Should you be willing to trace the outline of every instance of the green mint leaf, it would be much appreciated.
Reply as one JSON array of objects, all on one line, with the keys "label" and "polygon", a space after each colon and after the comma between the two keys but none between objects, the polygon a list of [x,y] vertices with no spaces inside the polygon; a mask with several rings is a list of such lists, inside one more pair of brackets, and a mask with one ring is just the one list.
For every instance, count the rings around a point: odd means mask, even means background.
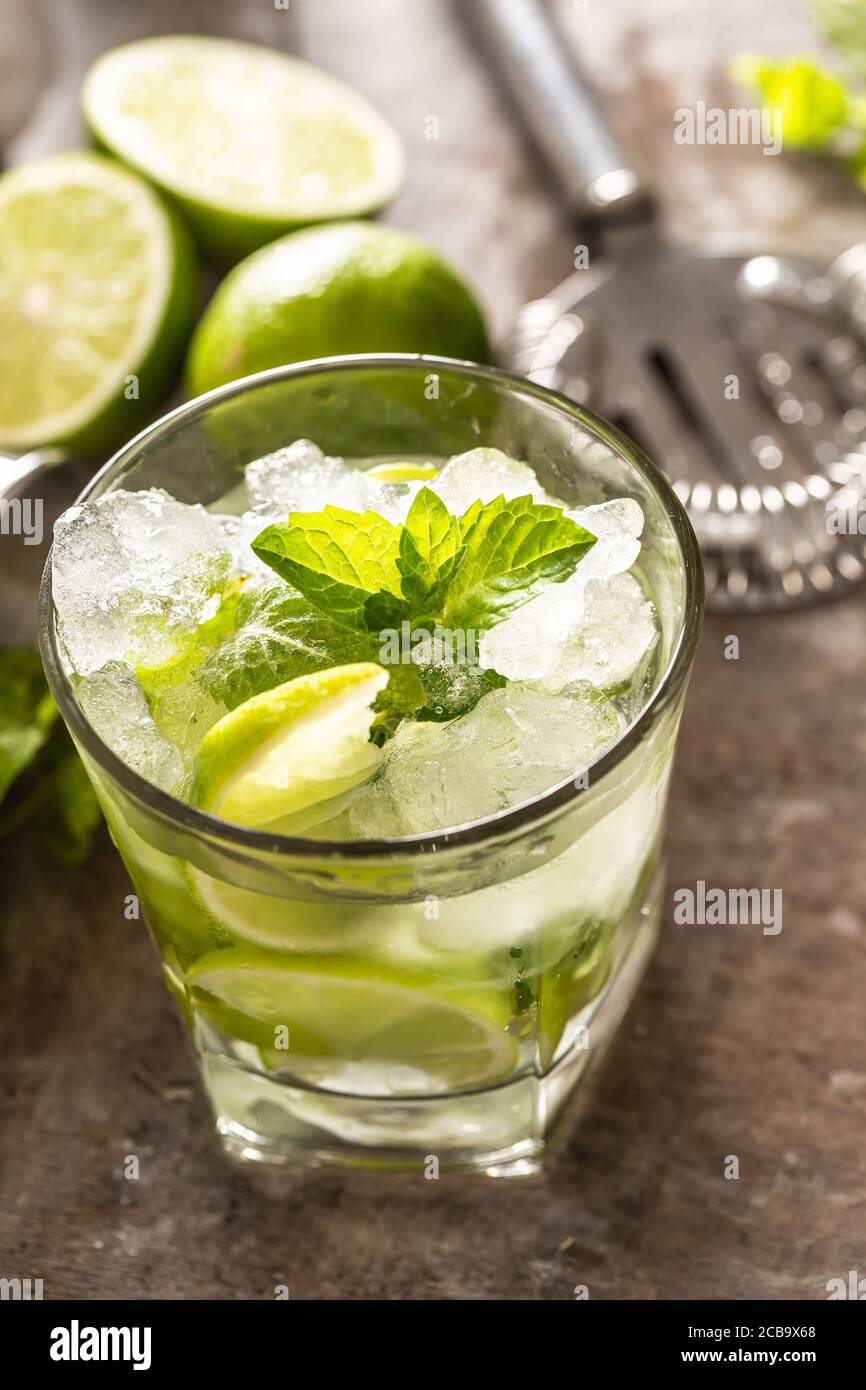
[{"label": "green mint leaf", "polygon": [[385,630],[399,629],[402,622],[410,620],[412,608],[406,600],[383,590],[371,596],[365,601],[363,611],[363,628],[371,634],[381,633]]},{"label": "green mint leaf", "polygon": [[[336,665],[379,660],[379,642],[373,635],[349,630],[315,609],[309,600],[275,576],[241,595],[236,606],[236,633],[206,657],[194,672],[194,679],[215,699],[232,709],[254,696],[294,678]],[[414,666],[389,666],[389,686],[379,694],[380,705],[409,713],[425,700]]]},{"label": "green mint leaf", "polygon": [[275,576],[241,595],[236,606],[236,633],[207,656],[194,671],[195,680],[215,699],[232,709],[252,697],[287,681],[333,665],[366,660],[369,641],[363,634],[348,631],[312,607],[309,600]]},{"label": "green mint leaf", "polygon": [[92,832],[100,818],[99,806],[77,752],[61,720],[47,686],[37,651],[24,647],[0,649],[0,835],[8,835],[26,823],[36,828],[56,858],[63,864],[80,864],[89,849]]},{"label": "green mint leaf", "polygon": [[396,563],[399,551],[400,528],[372,512],[355,513],[327,505],[320,513],[291,513],[288,522],[268,526],[253,542],[254,553],[309,599],[314,606],[342,627],[373,632],[384,626],[395,626],[409,615],[409,607],[401,597],[400,576]]},{"label": "green mint leaf", "polygon": [[48,740],[57,712],[48,691],[38,652],[26,647],[12,647],[0,651],[0,801],[14,782],[33,762]]},{"label": "green mint leaf", "polygon": [[39,834],[57,860],[66,867],[80,865],[87,857],[94,832],[101,819],[100,809],[88,776],[73,744],[64,729],[61,738],[53,747],[47,777],[49,791],[38,822]]},{"label": "green mint leaf", "polygon": [[830,144],[849,120],[850,95],[846,84],[839,78],[806,58],[796,58],[782,62],[753,55],[741,55],[731,66],[731,75],[743,85],[755,88],[760,95],[764,108],[781,113],[781,137],[784,144],[817,151]]},{"label": "green mint leaf", "polygon": [[560,507],[534,503],[530,495],[507,500],[502,495],[488,504],[474,503],[460,520],[464,551],[447,591],[442,626],[454,629],[487,628],[497,624],[548,584],[566,580],[597,538],[566,516]]},{"label": "green mint leaf", "polygon": [[239,599],[236,635],[201,662],[194,676],[214,698],[233,708],[251,696],[297,676],[335,664],[374,659],[389,671],[389,686],[379,696],[380,734],[385,737],[395,715],[412,713],[418,718],[447,720],[473,707],[485,692],[505,682],[497,673],[482,671],[469,653],[443,658],[422,656],[423,643],[443,628],[448,639],[496,624],[548,584],[565,581],[597,539],[553,505],[536,504],[531,496],[474,503],[459,521],[431,489],[421,488],[402,527],[369,512],[359,514],[328,506],[318,513],[291,513],[287,522],[268,527],[253,541],[253,550],[288,584],[263,585]]},{"label": "green mint leaf", "polygon": [[457,518],[451,515],[440,498],[425,486],[418,493],[412,503],[399,539],[399,551],[396,564],[402,579],[402,594],[416,612],[438,612],[454,571],[459,561],[462,544],[461,530]]}]

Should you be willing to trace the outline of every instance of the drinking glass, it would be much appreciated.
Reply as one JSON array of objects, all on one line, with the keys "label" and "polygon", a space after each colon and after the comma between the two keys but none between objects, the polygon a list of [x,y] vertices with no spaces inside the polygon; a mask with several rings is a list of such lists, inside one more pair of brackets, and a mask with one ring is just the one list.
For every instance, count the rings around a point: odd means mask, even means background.
[{"label": "drinking glass", "polygon": [[702,617],[702,575],[694,534],[669,484],[637,447],[608,424],[563,396],[494,368],[406,354],[336,358],[286,366],[234,382],[173,411],[122,448],[91,481],[79,500],[96,499],[115,489],[162,488],[182,502],[215,505],[239,483],[246,463],[303,437],[329,453],[354,459],[444,458],[482,445],[529,463],[546,490],[574,505],[634,497],[646,517],[636,573],[654,601],[660,630],[642,701],[621,736],[587,769],[501,813],[475,822],[398,839],[335,841],[295,838],[220,821],[145,782],[95,734],[79,706],[56,634],[50,556],[41,598],[41,647],[49,682],[98,795],[197,1053],[221,1140],[230,1154],[250,1162],[482,1171],[499,1177],[537,1172],[564,1102],[584,1083],[630,1001],[656,938],[663,878],[662,844],[667,791],[678,726]]}]

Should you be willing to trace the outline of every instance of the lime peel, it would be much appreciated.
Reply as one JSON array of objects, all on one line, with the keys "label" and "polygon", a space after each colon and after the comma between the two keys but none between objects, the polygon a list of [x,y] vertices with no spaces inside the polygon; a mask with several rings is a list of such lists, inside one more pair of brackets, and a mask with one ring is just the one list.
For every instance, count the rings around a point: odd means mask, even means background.
[{"label": "lime peel", "polygon": [[373,717],[372,704],[389,679],[385,670],[374,663],[356,663],[302,676],[251,698],[223,717],[208,731],[199,749],[193,774],[193,804],[222,818],[252,827],[268,825],[341,793],[367,779],[382,757],[381,750],[368,741]]}]

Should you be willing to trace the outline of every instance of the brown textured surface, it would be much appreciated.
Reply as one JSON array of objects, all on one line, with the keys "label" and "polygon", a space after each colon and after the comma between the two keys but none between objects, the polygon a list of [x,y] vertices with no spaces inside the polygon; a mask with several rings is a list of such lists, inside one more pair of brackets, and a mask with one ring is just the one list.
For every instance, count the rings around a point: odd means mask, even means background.
[{"label": "brown textured surface", "polygon": [[[677,927],[668,915],[659,951],[600,1077],[593,1103],[541,1183],[490,1185],[310,1175],[268,1193],[228,1166],[215,1147],[190,1056],[140,924],[124,921],[125,876],[107,840],[78,873],[59,872],[20,840],[0,854],[3,928],[0,1119],[0,1275],[44,1278],[46,1296],[270,1298],[285,1283],[294,1298],[568,1298],[584,1283],[593,1298],[824,1297],[826,1280],[864,1266],[866,1063],[864,1052],[863,768],[866,757],[866,606],[858,596],[833,607],[785,618],[710,621],[705,629],[680,744],[670,827],[670,888],[691,883],[783,889],[785,926],[776,938],[754,928]],[[503,114],[446,0],[296,1],[289,16],[250,4],[248,32],[277,38],[355,80],[391,114],[409,144],[414,174],[390,217],[429,235],[478,281],[500,331],[513,308],[566,271],[573,237]],[[863,234],[864,204],[822,173],[740,151],[718,164],[669,140],[670,110],[716,90],[718,57],[739,47],[802,48],[809,31],[790,3],[706,5],[630,1],[565,15],[675,203],[668,220],[684,234],[752,224],[828,253]],[[81,50],[137,32],[173,24],[173,7],[72,2]],[[5,48],[29,42],[17,2],[0,0],[0,34]],[[185,6],[184,28],[215,27],[223,5]],[[439,114],[442,140],[424,141],[423,117]],[[121,1177],[127,1154],[140,1158],[140,1181]],[[722,1177],[726,1154],[740,1157],[739,1181]],[[740,660],[723,658],[727,633],[740,636]],[[8,612],[4,637],[27,628],[23,614]]]}]

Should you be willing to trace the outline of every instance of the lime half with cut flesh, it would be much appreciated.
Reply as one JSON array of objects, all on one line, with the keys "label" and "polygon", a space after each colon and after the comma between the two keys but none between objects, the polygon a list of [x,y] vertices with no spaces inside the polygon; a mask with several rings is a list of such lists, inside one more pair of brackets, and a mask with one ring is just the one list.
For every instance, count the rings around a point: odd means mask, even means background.
[{"label": "lime half with cut flesh", "polygon": [[393,198],[403,181],[403,149],[391,126],[365,98],[326,72],[284,54],[252,44],[206,36],[167,36],[141,40],[109,51],[96,61],[84,82],[83,107],[86,121],[97,142],[178,201],[203,249],[218,260],[232,262],[297,226],[372,213]]},{"label": "lime half with cut flesh", "polygon": [[149,185],[112,161],[93,154],[70,153],[15,168],[0,176],[0,446],[23,452],[41,445],[62,445],[84,454],[105,450],[134,434],[174,381],[196,311],[197,273],[188,235]]}]

